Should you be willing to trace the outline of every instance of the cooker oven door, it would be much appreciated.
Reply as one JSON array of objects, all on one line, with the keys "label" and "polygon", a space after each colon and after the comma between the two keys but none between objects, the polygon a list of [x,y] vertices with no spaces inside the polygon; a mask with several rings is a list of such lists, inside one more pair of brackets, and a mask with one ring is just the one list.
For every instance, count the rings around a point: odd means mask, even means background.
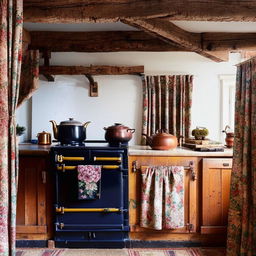
[{"label": "cooker oven door", "polygon": [[99,199],[83,200],[78,199],[77,171],[67,171],[59,174],[58,190],[57,215],[58,222],[66,225],[69,224],[74,228],[80,229],[84,229],[92,227],[99,228],[115,228],[122,229],[123,221],[123,177],[120,169],[104,169],[103,167],[101,174],[101,186]]},{"label": "cooker oven door", "polygon": [[[124,207],[124,193],[124,179],[122,161],[122,152],[104,151],[95,150],[97,151],[91,151],[87,157],[87,161],[82,161],[78,162],[70,160],[64,161],[60,164],[56,165],[56,218],[57,228],[64,230],[95,230],[99,229],[124,230],[124,212],[126,207]],[[100,184],[99,198],[87,200],[78,200],[77,164],[89,164],[100,165],[102,166]]]}]

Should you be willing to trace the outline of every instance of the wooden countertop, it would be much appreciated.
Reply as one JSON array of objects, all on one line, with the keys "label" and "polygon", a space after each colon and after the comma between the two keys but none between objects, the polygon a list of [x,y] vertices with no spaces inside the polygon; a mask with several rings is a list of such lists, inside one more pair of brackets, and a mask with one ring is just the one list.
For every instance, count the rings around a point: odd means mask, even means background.
[{"label": "wooden countertop", "polygon": [[[171,150],[152,150],[149,146],[131,145],[133,146],[129,146],[128,154],[131,155],[135,155],[156,156],[190,156],[201,157],[199,156],[206,157],[232,157],[233,155],[233,150],[231,149],[226,148],[223,152],[201,152],[195,151],[185,148],[178,148]],[[38,156],[40,155],[44,156],[49,154],[51,146],[55,145],[54,144],[50,145],[41,145],[26,143],[22,143],[20,144],[19,145],[19,154],[23,156],[24,155]]]},{"label": "wooden countertop", "polygon": [[190,149],[177,147],[176,149],[168,150],[153,150],[148,146],[144,146],[137,145],[133,146],[129,146],[129,155],[136,155],[155,156],[185,156],[204,157],[232,157],[233,155],[233,150],[231,149],[226,148],[225,147],[224,152],[204,152],[194,151]]},{"label": "wooden countertop", "polygon": [[33,156],[45,156],[49,154],[50,150],[50,149],[52,145],[42,145],[27,143],[23,143],[19,144],[19,155],[23,155],[22,156],[26,155]]}]

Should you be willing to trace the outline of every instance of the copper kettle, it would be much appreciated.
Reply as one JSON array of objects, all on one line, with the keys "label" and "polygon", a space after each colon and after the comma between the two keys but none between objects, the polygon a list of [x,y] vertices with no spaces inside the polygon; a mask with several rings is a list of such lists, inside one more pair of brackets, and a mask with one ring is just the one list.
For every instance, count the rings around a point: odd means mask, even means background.
[{"label": "copper kettle", "polygon": [[173,149],[177,147],[178,143],[177,137],[173,135],[168,133],[161,129],[156,132],[156,134],[154,134],[151,136],[145,135],[147,134],[141,134],[146,137],[147,144],[153,149],[158,150],[168,150]]},{"label": "copper kettle", "polygon": [[51,134],[47,132],[43,131],[43,132],[37,134],[38,140],[38,144],[41,145],[50,145],[51,143]]}]

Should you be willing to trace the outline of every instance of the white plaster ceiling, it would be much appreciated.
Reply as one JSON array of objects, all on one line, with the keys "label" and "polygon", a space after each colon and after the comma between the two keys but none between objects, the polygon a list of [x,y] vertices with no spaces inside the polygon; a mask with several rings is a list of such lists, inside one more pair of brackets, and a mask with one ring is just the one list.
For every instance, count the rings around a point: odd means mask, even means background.
[{"label": "white plaster ceiling", "polygon": [[[120,22],[110,23],[89,23],[67,24],[57,24],[35,23],[26,23],[25,21],[24,26],[28,31],[133,31],[138,29],[127,25]],[[220,22],[198,21],[171,21],[176,25],[185,30],[191,32],[239,32],[241,33],[256,32],[256,22]]]}]

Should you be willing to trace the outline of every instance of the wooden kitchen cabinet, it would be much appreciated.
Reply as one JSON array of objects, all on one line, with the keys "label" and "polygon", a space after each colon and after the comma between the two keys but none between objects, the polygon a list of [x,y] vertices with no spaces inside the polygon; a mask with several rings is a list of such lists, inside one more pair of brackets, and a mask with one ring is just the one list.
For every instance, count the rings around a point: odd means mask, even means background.
[{"label": "wooden kitchen cabinet", "polygon": [[17,239],[40,240],[45,240],[49,238],[51,230],[50,226],[52,198],[51,191],[51,187],[49,184],[50,179],[48,173],[49,166],[48,156],[20,156],[19,161],[19,174],[17,198]]},{"label": "wooden kitchen cabinet", "polygon": [[225,234],[227,225],[228,211],[229,203],[230,187],[230,183],[232,163],[232,159],[224,158],[217,158],[213,159],[207,158],[203,158],[202,181],[202,208],[201,233],[204,234]]},{"label": "wooden kitchen cabinet", "polygon": [[198,161],[196,157],[184,157],[150,156],[130,156],[129,159],[129,211],[130,235],[130,239],[149,240],[169,240],[173,239],[173,235],[188,234],[195,233],[197,228],[198,223],[197,202],[197,179],[193,180],[191,171],[185,169],[185,181],[184,179],[185,197],[184,207],[185,213],[185,223],[184,227],[178,229],[170,230],[155,230],[143,228],[140,227],[140,207],[141,185],[141,174],[140,170],[135,171],[134,165],[135,161],[138,169],[142,166],[148,166],[153,165],[157,166],[161,165],[174,166],[174,165],[189,166],[190,161],[193,161],[195,174],[197,175]]}]

